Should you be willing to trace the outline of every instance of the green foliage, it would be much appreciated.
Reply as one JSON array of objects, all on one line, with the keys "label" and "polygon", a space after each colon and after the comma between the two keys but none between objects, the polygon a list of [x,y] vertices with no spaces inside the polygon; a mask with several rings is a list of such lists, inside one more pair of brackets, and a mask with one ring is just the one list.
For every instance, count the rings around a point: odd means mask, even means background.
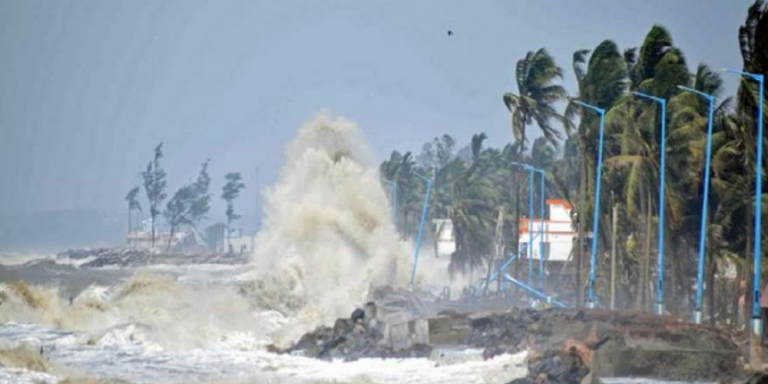
[{"label": "green foliage", "polygon": [[170,247],[173,234],[177,232],[180,227],[186,225],[194,227],[203,219],[205,218],[210,208],[210,192],[209,194],[210,178],[207,171],[210,160],[206,160],[202,165],[198,178],[195,182],[181,187],[172,197],[168,202],[165,210],[163,214],[170,227],[171,238],[169,238],[168,247]]},{"label": "green foliage", "polygon": [[[513,162],[526,162],[546,170],[547,193],[569,200],[582,224],[590,224],[593,219],[594,178],[599,116],[573,103],[576,99],[606,109],[602,205],[601,250],[605,250],[610,232],[605,226],[612,204],[619,209],[619,234],[625,279],[633,284],[639,280],[639,250],[655,244],[658,204],[665,203],[669,262],[680,267],[676,279],[692,279],[692,250],[698,241],[703,188],[708,101],[678,89],[679,84],[716,96],[710,199],[710,222],[707,237],[708,254],[719,260],[740,261],[745,255],[754,196],[755,116],[757,109],[757,86],[748,79],[741,82],[737,98],[724,97],[722,76],[702,62],[691,72],[682,51],[666,28],[655,24],[638,47],[621,50],[612,40],[605,40],[592,50],[581,49],[573,53],[572,66],[579,93],[567,101],[565,91],[556,81],[564,74],[544,48],[530,52],[516,64],[515,77],[518,93],[504,93],[503,100],[511,115],[514,141],[501,149],[485,147],[485,134],[474,135],[466,146],[453,155],[454,141],[437,139],[425,144],[415,163],[409,154],[396,151],[380,167],[382,177],[399,182],[402,198],[400,212],[419,209],[424,185],[411,177],[414,170],[435,178],[432,216],[452,219],[458,248],[452,260],[454,271],[490,263],[496,218],[505,211],[504,231],[508,244],[516,245],[516,211],[519,195],[527,192],[527,178],[518,177]],[[758,0],[748,9],[746,22],[738,32],[745,72],[768,73],[768,4]],[[660,132],[660,104],[633,96],[635,91],[667,99],[666,138]],[[542,132],[527,152],[529,125],[536,124]],[[659,201],[658,186],[663,171],[667,182],[663,201]],[[660,169],[661,143],[666,142],[666,169]],[[562,116],[555,106],[564,99],[566,104]],[[565,138],[562,152],[556,151],[560,138]],[[646,218],[650,219],[652,231],[646,230]],[[410,233],[403,219],[403,234]],[[677,280],[678,288],[687,281]]]},{"label": "green foliage", "polygon": [[186,185],[177,190],[167,204],[163,215],[170,226],[171,238],[169,238],[168,247],[170,248],[172,237],[181,225],[193,225],[190,209],[197,197],[197,194],[194,185]]},{"label": "green foliage", "polygon": [[562,79],[562,69],[556,65],[554,59],[545,48],[528,52],[525,58],[517,61],[515,76],[518,90],[518,94],[506,93],[502,96],[504,103],[511,113],[513,134],[516,141],[521,142],[524,146],[527,142],[526,127],[535,122],[543,134],[553,145],[557,145],[557,141],[561,138],[560,132],[552,125],[553,121],[563,122],[563,117],[555,108],[555,104],[565,98],[567,93],[561,85],[554,84],[555,79]]},{"label": "green foliage", "polygon": [[[242,175],[238,172],[226,173],[225,178],[226,182],[222,189],[222,193],[221,198],[225,200],[227,204],[226,214],[227,218],[227,237],[229,241],[232,230],[231,225],[232,222],[240,218],[240,215],[236,214],[234,208],[234,200],[238,197],[241,190],[245,188],[245,185],[242,181]],[[232,250],[231,241],[229,247],[230,253]]]},{"label": "green foliage", "polygon": [[128,203],[129,211],[133,211],[136,210],[141,211],[142,209],[140,203],[138,199],[138,195],[140,190],[140,186],[135,186],[137,187],[132,188],[125,197],[125,199]]},{"label": "green foliage", "polygon": [[211,196],[209,191],[211,179],[208,173],[208,166],[210,162],[210,158],[201,165],[200,172],[196,181],[192,186],[194,190],[194,198],[190,204],[189,211],[190,222],[195,225],[207,217],[207,215],[210,209],[210,202]]},{"label": "green foliage", "polygon": [[167,196],[166,189],[167,185],[166,178],[166,172],[161,167],[160,161],[163,157],[163,153],[162,149],[163,143],[161,142],[155,147],[153,160],[149,162],[146,169],[142,174],[146,194],[149,202],[150,213],[151,219],[152,245],[154,247],[156,231],[156,218],[161,213],[160,208],[162,203]]},{"label": "green foliage", "polygon": [[241,217],[235,213],[233,203],[239,196],[240,191],[245,188],[241,175],[238,171],[233,173],[226,173],[225,178],[226,182],[222,189],[222,193],[221,198],[227,202],[227,207],[226,214],[229,221],[237,219]]}]

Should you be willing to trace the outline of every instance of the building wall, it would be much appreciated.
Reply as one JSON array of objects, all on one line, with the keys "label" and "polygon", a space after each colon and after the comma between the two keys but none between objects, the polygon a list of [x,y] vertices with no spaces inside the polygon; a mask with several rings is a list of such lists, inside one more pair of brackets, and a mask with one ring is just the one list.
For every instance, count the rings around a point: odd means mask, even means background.
[{"label": "building wall", "polygon": [[[570,216],[571,208],[564,200],[547,200],[547,209],[549,213],[549,220],[542,220],[535,218],[532,225],[533,237],[532,259],[538,260],[543,255],[545,260],[558,261],[568,261],[576,234],[571,227],[572,222]],[[528,243],[530,239],[530,235],[528,232],[529,222],[528,218],[521,218],[520,233],[520,241],[522,249],[527,250]],[[539,234],[542,229],[544,233],[543,241],[545,244],[543,248],[540,243]]]},{"label": "building wall", "polygon": [[448,219],[433,219],[433,225],[435,226],[437,241],[437,258],[449,258],[456,250],[456,245],[454,237],[452,220]]}]

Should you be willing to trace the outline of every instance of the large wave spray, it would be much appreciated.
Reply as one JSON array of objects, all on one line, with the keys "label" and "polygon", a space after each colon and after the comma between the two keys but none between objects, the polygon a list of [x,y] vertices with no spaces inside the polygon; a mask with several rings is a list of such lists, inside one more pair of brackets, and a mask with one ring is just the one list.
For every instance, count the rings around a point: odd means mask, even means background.
[{"label": "large wave spray", "polygon": [[271,282],[270,289],[283,290],[281,297],[292,296],[308,322],[329,322],[340,316],[347,316],[354,307],[363,303],[372,284],[404,284],[408,262],[408,247],[398,239],[391,218],[387,200],[379,179],[378,171],[371,165],[372,157],[356,125],[343,118],[333,118],[323,113],[302,127],[297,137],[287,148],[286,161],[277,184],[263,193],[265,198],[263,229],[258,235],[252,264],[259,274],[258,280]]}]

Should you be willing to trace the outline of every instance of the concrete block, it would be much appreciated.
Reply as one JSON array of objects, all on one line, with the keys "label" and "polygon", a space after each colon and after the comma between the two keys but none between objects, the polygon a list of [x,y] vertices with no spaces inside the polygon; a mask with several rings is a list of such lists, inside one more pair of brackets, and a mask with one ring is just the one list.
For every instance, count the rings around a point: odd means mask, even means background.
[{"label": "concrete block", "polygon": [[400,350],[405,349],[411,346],[411,343],[408,322],[396,324],[388,324],[389,331],[390,347],[396,351]]},{"label": "concrete block", "polygon": [[429,344],[429,324],[427,319],[420,318],[411,321],[412,326],[410,327],[411,333],[411,338],[412,344],[421,344],[425,345]]},{"label": "concrete block", "polygon": [[428,321],[429,343],[433,345],[462,345],[466,343],[471,335],[472,330],[468,320],[469,319],[444,316],[429,318]]}]

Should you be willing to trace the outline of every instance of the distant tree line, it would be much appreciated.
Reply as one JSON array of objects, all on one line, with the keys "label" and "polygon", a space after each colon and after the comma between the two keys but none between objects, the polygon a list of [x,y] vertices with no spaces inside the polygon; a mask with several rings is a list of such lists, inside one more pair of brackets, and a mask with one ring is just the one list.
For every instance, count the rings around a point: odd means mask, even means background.
[{"label": "distant tree line", "polygon": [[[161,214],[169,226],[170,231],[167,248],[171,248],[173,236],[184,226],[197,227],[201,221],[206,219],[210,210],[211,195],[210,190],[211,179],[208,170],[210,159],[203,162],[196,180],[180,187],[170,198],[162,210],[162,205],[168,196],[167,191],[166,173],[160,161],[164,158],[163,143],[159,143],[154,149],[154,155],[141,175],[149,209],[151,245],[155,248],[158,218]],[[226,173],[221,198],[226,201],[227,207],[225,214],[227,218],[227,239],[230,239],[232,222],[241,217],[235,212],[234,203],[238,196],[240,191],[246,187],[239,172]],[[139,193],[142,186],[135,186],[128,193],[125,198],[128,204],[129,232],[135,229],[132,217],[135,211],[142,212],[142,207],[139,201]],[[229,243],[229,250],[233,249]]]}]

